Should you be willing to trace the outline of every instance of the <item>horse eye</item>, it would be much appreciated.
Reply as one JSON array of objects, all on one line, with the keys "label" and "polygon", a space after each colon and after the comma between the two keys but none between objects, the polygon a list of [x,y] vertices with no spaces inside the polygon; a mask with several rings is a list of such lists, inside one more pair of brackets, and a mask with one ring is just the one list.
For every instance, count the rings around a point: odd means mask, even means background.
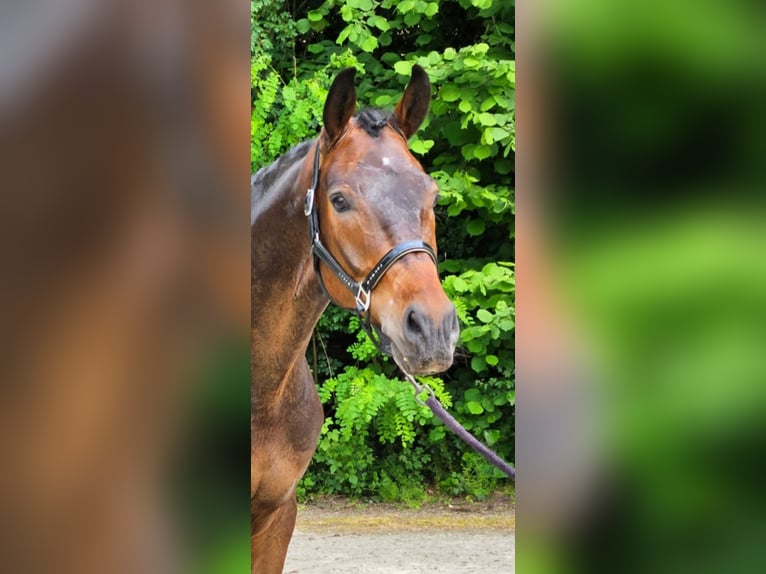
[{"label": "horse eye", "polygon": [[349,210],[350,206],[342,194],[338,193],[331,196],[330,200],[334,208],[338,212],[343,212]]}]

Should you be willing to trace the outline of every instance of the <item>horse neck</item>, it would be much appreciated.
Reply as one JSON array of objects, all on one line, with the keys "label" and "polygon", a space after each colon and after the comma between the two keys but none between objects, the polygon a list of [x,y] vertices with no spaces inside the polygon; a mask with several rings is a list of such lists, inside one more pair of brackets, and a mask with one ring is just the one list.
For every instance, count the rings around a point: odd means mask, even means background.
[{"label": "horse neck", "polygon": [[253,399],[269,405],[275,397],[282,396],[293,382],[296,366],[305,361],[304,354],[314,328],[328,302],[320,288],[313,270],[311,248],[308,236],[308,223],[302,209],[303,198],[311,176],[309,166],[297,165],[287,171],[281,181],[291,182],[282,189],[272,189],[265,192],[276,194],[255,218],[251,229],[252,251],[252,273],[251,292],[252,300],[251,337],[252,351],[251,358]]}]

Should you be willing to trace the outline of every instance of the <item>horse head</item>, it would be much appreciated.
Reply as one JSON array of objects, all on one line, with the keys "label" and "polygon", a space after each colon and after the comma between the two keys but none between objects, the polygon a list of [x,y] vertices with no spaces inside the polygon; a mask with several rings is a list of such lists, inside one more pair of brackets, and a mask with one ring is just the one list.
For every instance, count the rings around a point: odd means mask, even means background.
[{"label": "horse head", "polygon": [[434,206],[438,196],[438,186],[409,151],[407,140],[417,131],[429,110],[430,82],[422,68],[414,65],[410,81],[392,114],[385,114],[378,110],[364,110],[355,117],[356,99],[353,67],[341,72],[334,81],[326,99],[323,115],[323,127],[318,144],[316,206],[320,242],[353,281],[362,283],[394,253],[395,261],[383,270],[364,302],[369,307],[361,310],[359,298],[325,260],[318,262],[318,273],[327,293],[336,304],[362,312],[380,338],[382,346],[404,371],[414,374],[428,374],[446,370],[451,365],[459,330],[454,306],[448,299],[440,283],[435,262],[435,225]]}]

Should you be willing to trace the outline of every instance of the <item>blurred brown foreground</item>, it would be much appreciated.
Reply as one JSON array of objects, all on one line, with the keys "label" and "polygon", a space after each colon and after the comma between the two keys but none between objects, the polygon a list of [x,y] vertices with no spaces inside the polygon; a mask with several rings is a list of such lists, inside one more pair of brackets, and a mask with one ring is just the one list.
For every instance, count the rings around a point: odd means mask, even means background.
[{"label": "blurred brown foreground", "polygon": [[[4,3],[0,10],[0,295],[3,306],[0,327],[0,438],[4,463],[0,475],[0,569],[4,572],[110,573],[191,571],[181,558],[184,539],[169,509],[168,489],[165,482],[179,453],[189,449],[187,426],[194,380],[212,352],[227,340],[246,339],[249,304],[248,251],[249,138],[248,20],[245,3],[224,2],[51,0],[31,3]],[[241,456],[243,515],[247,517],[246,437]],[[243,405],[248,404],[247,371],[238,387]],[[247,557],[247,523],[243,521],[243,551]],[[247,437],[247,417],[242,416],[242,433]]]}]

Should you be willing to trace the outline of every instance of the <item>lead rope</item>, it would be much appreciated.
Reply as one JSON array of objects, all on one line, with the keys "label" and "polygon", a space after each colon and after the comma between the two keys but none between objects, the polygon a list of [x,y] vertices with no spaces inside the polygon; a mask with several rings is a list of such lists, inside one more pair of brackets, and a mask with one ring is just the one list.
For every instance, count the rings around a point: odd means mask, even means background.
[{"label": "lead rope", "polygon": [[[442,405],[436,397],[432,389],[426,385],[419,384],[412,375],[402,369],[402,372],[407,380],[411,383],[415,391],[415,400],[422,405],[426,406],[454,433],[464,442],[494,466],[510,478],[515,480],[516,473],[515,468],[503,460],[493,451],[481,442],[463,427]],[[428,392],[429,396],[425,401],[422,401],[419,396],[424,390]]]}]

